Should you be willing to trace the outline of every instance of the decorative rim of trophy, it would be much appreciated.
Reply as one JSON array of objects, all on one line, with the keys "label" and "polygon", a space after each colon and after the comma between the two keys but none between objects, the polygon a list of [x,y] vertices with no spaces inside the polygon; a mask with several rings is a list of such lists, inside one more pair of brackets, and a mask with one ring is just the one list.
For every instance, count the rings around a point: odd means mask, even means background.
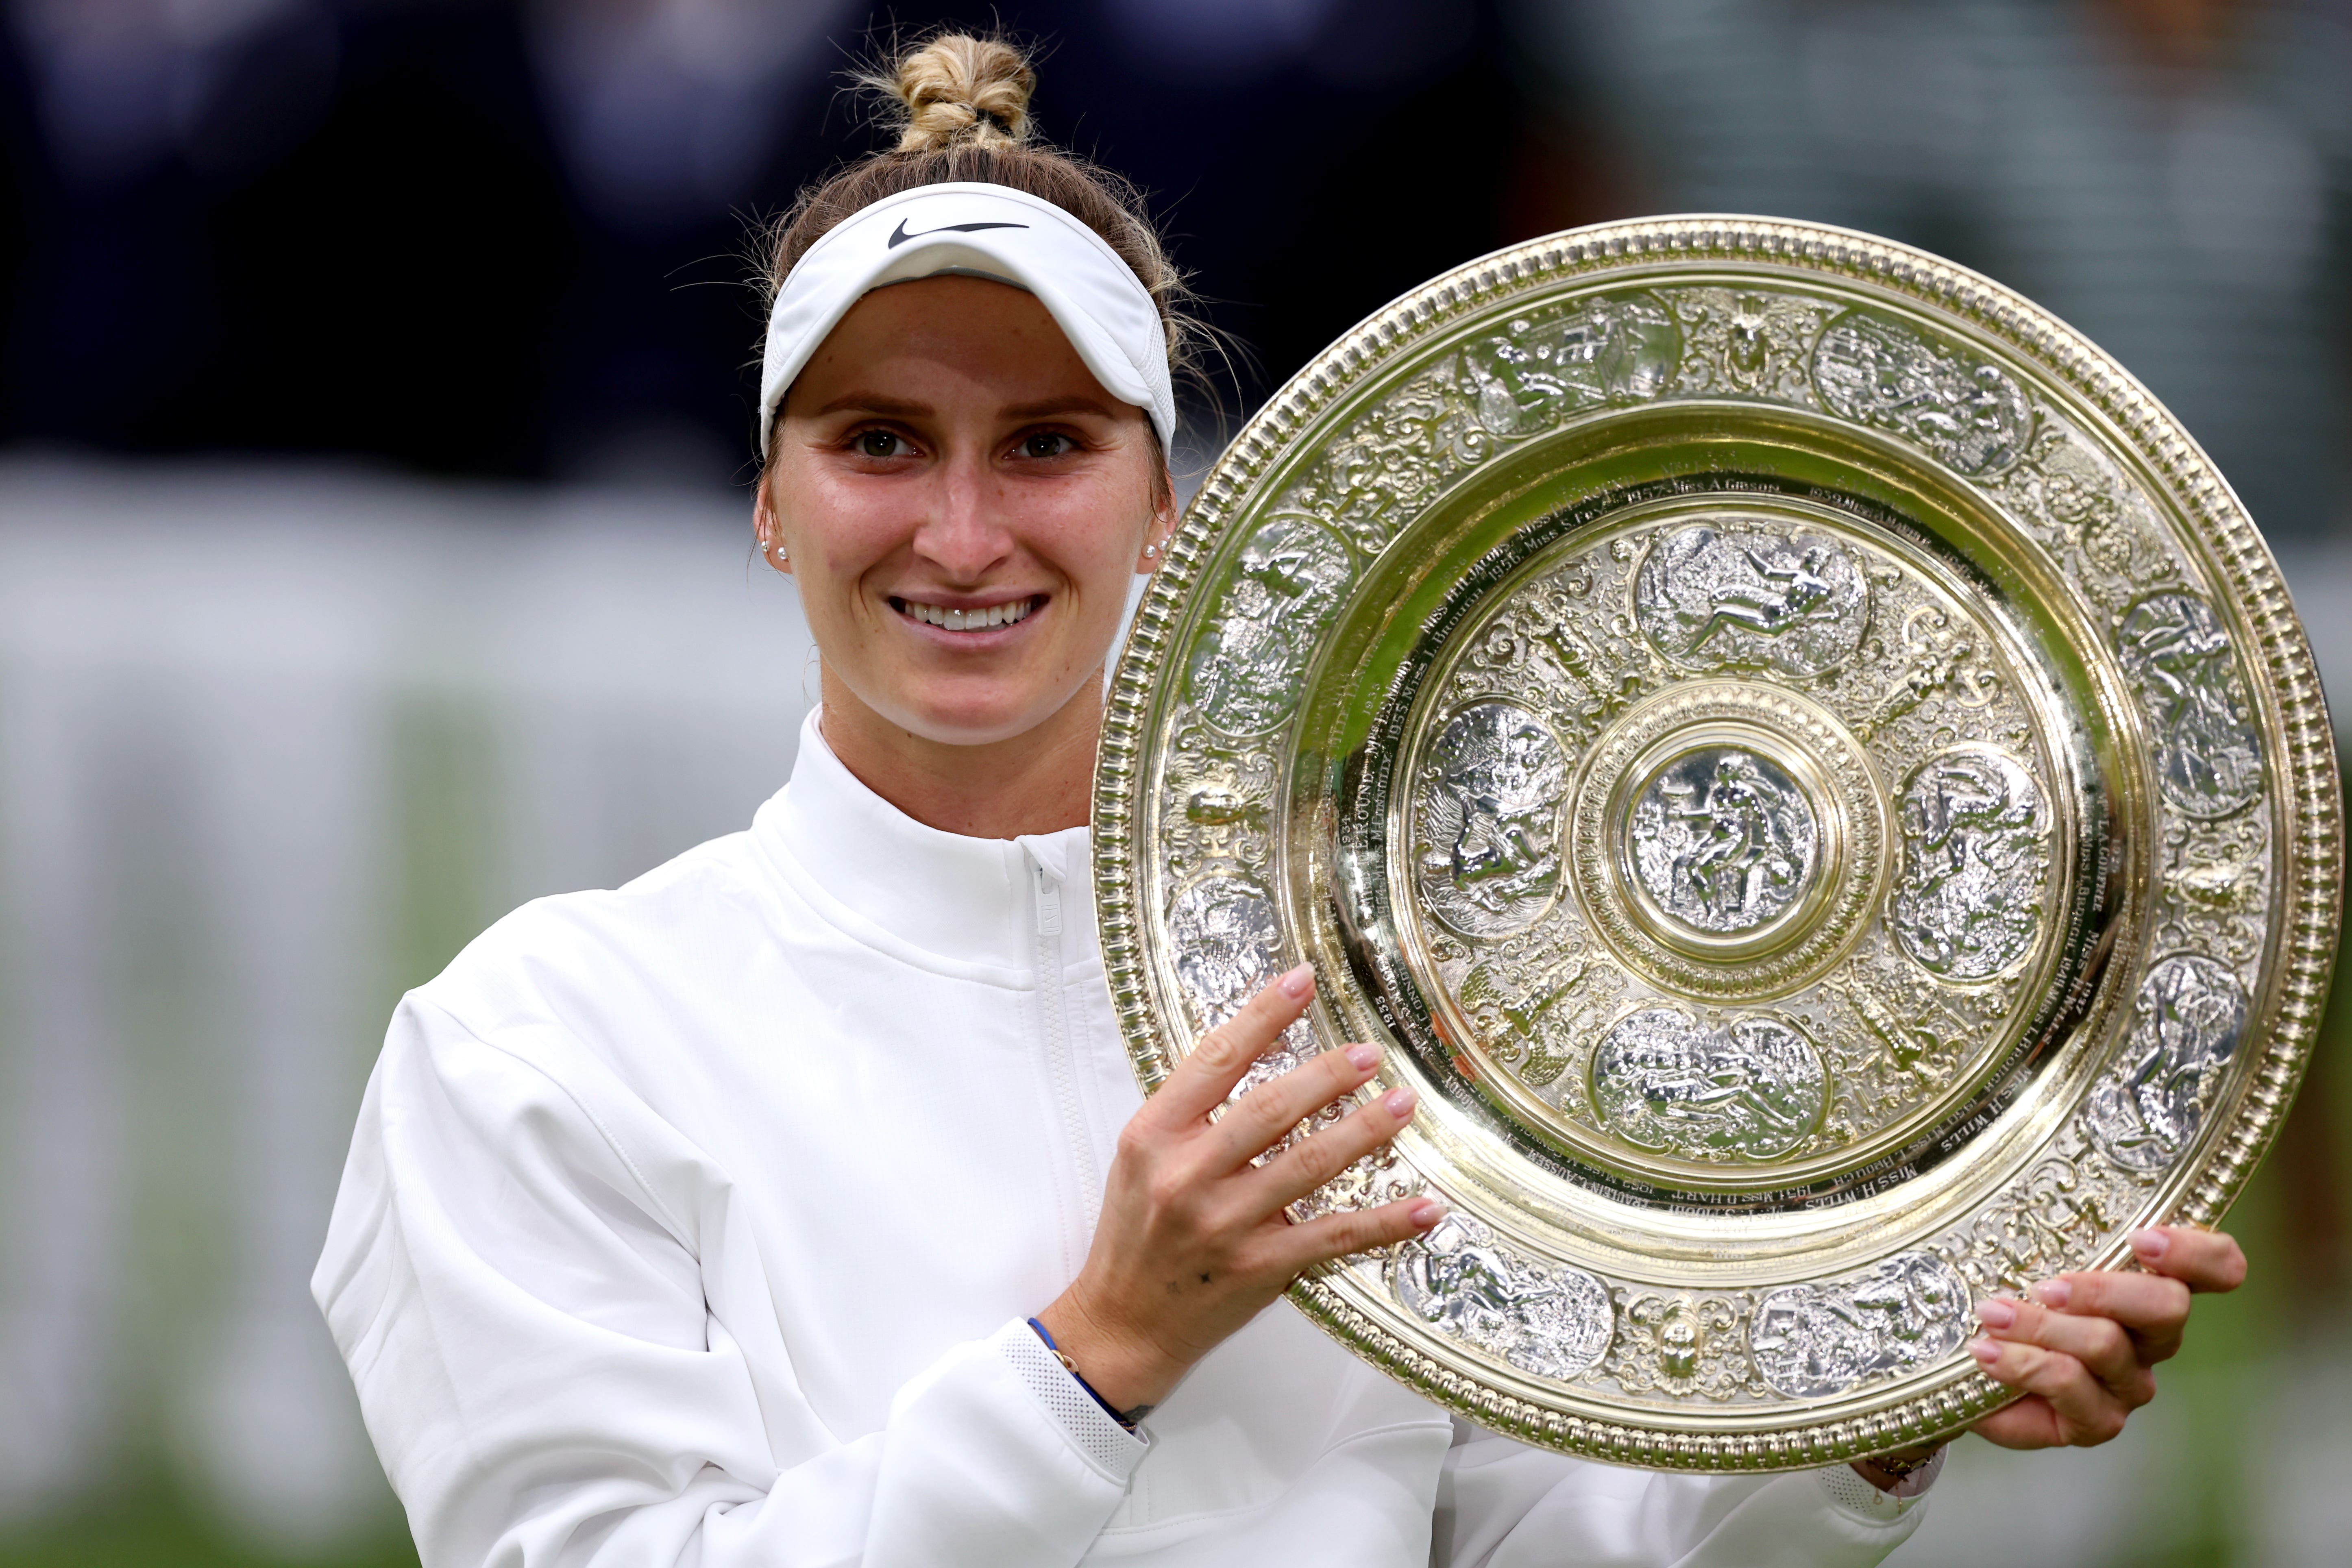
[{"label": "decorative rim of trophy", "polygon": [[1967,1354],[1975,1301],[2066,1270],[2129,1267],[2132,1228],[2218,1221],[2275,1134],[2310,1051],[2336,944],[2341,855],[2334,742],[2310,653],[2271,554],[2225,481],[2176,421],[2110,357],[2015,293],[1918,250],[1822,225],[1708,215],[1591,226],[1496,253],[1433,280],[1371,317],[1301,371],[1234,439],[1202,485],[1141,607],[1110,690],[1093,805],[1099,918],[1112,996],[1140,1080],[1155,1088],[1190,1042],[1291,963],[1316,963],[1318,1002],[1244,1088],[1347,1039],[1388,1048],[1380,1082],[1419,1089],[1422,1108],[1395,1142],[1297,1207],[1299,1216],[1432,1192],[1453,1210],[1427,1237],[1310,1272],[1295,1304],[1390,1374],[1481,1426],[1556,1449],[1656,1468],[1759,1471],[1818,1466],[1952,1433],[2011,1398]]}]

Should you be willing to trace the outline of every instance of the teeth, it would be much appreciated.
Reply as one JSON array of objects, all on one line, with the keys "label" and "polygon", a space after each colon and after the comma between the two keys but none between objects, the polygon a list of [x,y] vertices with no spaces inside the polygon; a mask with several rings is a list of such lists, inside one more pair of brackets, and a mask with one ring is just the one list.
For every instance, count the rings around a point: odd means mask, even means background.
[{"label": "teeth", "polygon": [[1032,613],[1035,602],[1033,598],[1013,601],[984,608],[964,609],[941,607],[910,600],[898,600],[907,615],[924,623],[952,631],[989,629],[1019,622]]}]

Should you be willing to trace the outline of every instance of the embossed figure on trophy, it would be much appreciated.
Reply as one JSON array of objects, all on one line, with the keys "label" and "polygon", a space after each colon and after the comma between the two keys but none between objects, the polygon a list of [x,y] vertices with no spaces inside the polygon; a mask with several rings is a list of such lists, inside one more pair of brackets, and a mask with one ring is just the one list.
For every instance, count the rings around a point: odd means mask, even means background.
[{"label": "embossed figure on trophy", "polygon": [[1760,1373],[1775,1390],[1791,1398],[1820,1398],[1842,1393],[1867,1379],[1920,1366],[1955,1352],[1967,1337],[1970,1295],[1966,1282],[1949,1263],[1930,1254],[1914,1252],[1891,1258],[1865,1274],[1844,1281],[1785,1287],[1770,1292],[1759,1303],[1749,1344]]},{"label": "embossed figure on trophy", "polygon": [[1555,825],[1537,772],[1527,753],[1534,748],[1525,735],[1508,737],[1504,754],[1478,779],[1450,778],[1444,786],[1453,790],[1462,810],[1463,823],[1449,860],[1455,885],[1470,890],[1487,881],[1499,879],[1507,888],[1522,885],[1532,872],[1552,860],[1556,839]]},{"label": "embossed figure on trophy", "polygon": [[2155,964],[2142,985],[2127,1056],[2095,1089],[2084,1115],[2094,1142],[2103,1153],[2126,1170],[2142,1174],[2160,1170],[2180,1155],[2200,1124],[2242,1032],[2247,1003],[2244,990],[2226,967],[2200,955],[2173,955]]},{"label": "embossed figure on trophy", "polygon": [[1614,1314],[1604,1286],[1582,1270],[1520,1258],[1494,1240],[1486,1226],[1458,1215],[1447,1217],[1426,1237],[1398,1248],[1392,1267],[1393,1289],[1401,1302],[1423,1319],[1469,1343],[1486,1348],[1527,1371],[1564,1380],[1582,1374],[1601,1358],[1613,1334]]},{"label": "embossed figure on trophy", "polygon": [[1774,810],[1786,797],[1768,798],[1752,759],[1735,752],[1717,761],[1715,776],[1686,795],[1680,809],[1669,805],[1667,812],[1691,826],[1696,842],[1676,863],[1676,880],[1696,897],[1709,929],[1736,929],[1753,922],[1755,910],[1784,902],[1801,887],[1805,868],[1790,813]]},{"label": "embossed figure on trophy", "polygon": [[2126,615],[2116,635],[2117,650],[2137,686],[2158,733],[2159,784],[2168,800],[2193,816],[2217,816],[2239,809],[2252,800],[2261,785],[2261,748],[2229,637],[2203,600],[2189,594],[2170,593],[2148,596]]},{"label": "embossed figure on trophy", "polygon": [[1935,1015],[1932,1005],[1916,1008],[1907,1016],[1899,1013],[1868,984],[1849,981],[1834,987],[1834,993],[1853,1009],[1871,1037],[1879,1042],[1889,1063],[1899,1072],[1927,1080],[1931,1088],[1935,1079],[1923,1069],[1923,1064],[1944,1053],[1945,1042],[1928,1024]]},{"label": "embossed figure on trophy", "polygon": [[1489,429],[1502,435],[1514,435],[1536,428],[1559,416],[1560,402],[1576,397],[1580,390],[1556,374],[1549,347],[1516,342],[1516,333],[1528,323],[1514,322],[1515,335],[1492,338],[1467,352],[1465,362],[1470,382],[1477,388],[1479,416]]},{"label": "embossed figure on trophy", "polygon": [[1522,971],[1523,960],[1515,954],[1484,963],[1468,972],[1458,994],[1465,1009],[1496,1036],[1501,1057],[1530,1087],[1542,1088],[1560,1079],[1571,1058],[1553,1025],[1562,1004],[1580,990],[1594,969],[1591,955],[1579,950],[1561,956],[1550,963]]},{"label": "embossed figure on trophy", "polygon": [[1748,1310],[1745,1300],[1736,1296],[1645,1293],[1633,1297],[1620,1310],[1621,1331],[1605,1370],[1627,1393],[1663,1390],[1676,1396],[1724,1401],[1756,1398],[1766,1394],[1747,1353],[1742,1332]]},{"label": "embossed figure on trophy", "polygon": [[1705,647],[1716,632],[1727,626],[1744,626],[1771,637],[1780,636],[1804,620],[1832,613],[1832,584],[1820,574],[1829,553],[1824,548],[1810,549],[1793,563],[1784,566],[1761,557],[1752,549],[1740,551],[1755,575],[1755,589],[1737,584],[1717,591],[1703,619],[1685,614],[1684,623],[1691,628],[1685,646],[1696,651]]},{"label": "embossed figure on trophy", "polygon": [[2021,761],[1991,746],[1972,745],[1954,749],[1920,765],[1903,792],[1901,806],[1906,863],[1890,908],[1890,924],[1906,952],[1925,969],[1944,979],[1965,982],[1990,980],[2026,954],[2040,929],[2042,889],[2047,879],[2048,814],[2041,791]]},{"label": "embossed figure on trophy", "polygon": [[1527,1284],[1512,1279],[1508,1268],[1493,1247],[1465,1244],[1451,1251],[1429,1253],[1425,1275],[1440,1320],[1476,1339],[1486,1337],[1496,1330],[1522,1323],[1531,1305],[1558,1296],[1557,1290],[1546,1285]]},{"label": "embossed figure on trophy", "polygon": [[2196,860],[2181,865],[2168,879],[2168,886],[2177,890],[2186,902],[2210,911],[2223,912],[2237,910],[2249,903],[2257,879],[2250,864],[2243,860],[2214,858]]},{"label": "embossed figure on trophy", "polygon": [[1687,395],[1742,395],[1801,405],[1810,404],[1805,366],[1820,326],[1833,309],[1820,301],[1792,295],[1702,287],[1664,291],[1691,346],[1681,368],[1678,390]]},{"label": "embossed figure on trophy", "polygon": [[1437,739],[1420,803],[1421,869],[1425,895],[1441,918],[1470,936],[1494,936],[1522,928],[1538,916],[1552,900],[1559,881],[1559,812],[1568,773],[1567,756],[1549,730],[1533,715],[1511,703],[1475,703],[1450,720]]},{"label": "embossed figure on trophy", "polygon": [[1593,299],[1559,318],[1514,318],[1503,333],[1470,345],[1462,357],[1464,378],[1475,391],[1479,416],[1488,430],[1498,436],[1525,435],[1549,426],[1573,411],[1602,402],[1623,404],[1654,398],[1664,389],[1680,355],[1680,332],[1671,314],[1652,296],[1637,294]]},{"label": "embossed figure on trophy", "polygon": [[1656,542],[1635,579],[1635,613],[1643,630],[1660,652],[1682,663],[1767,665],[1801,677],[1819,674],[1850,658],[1862,640],[1869,588],[1854,558],[1834,543],[1801,535],[1793,538],[1700,523],[1675,530]]},{"label": "embossed figure on trophy", "polygon": [[2013,439],[2013,384],[2004,374],[1990,364],[1980,364],[1942,401],[1924,388],[1914,393],[1909,399],[1892,402],[1889,407],[1911,409],[1916,427],[1948,448],[1958,450],[1986,450]]},{"label": "embossed figure on trophy", "polygon": [[1745,294],[1738,296],[1727,329],[1726,355],[1727,365],[1744,385],[1754,386],[1761,381],[1771,349],[1768,332],[1768,318],[1765,300],[1758,295]]},{"label": "embossed figure on trophy", "polygon": [[1297,699],[1298,684],[1313,639],[1353,578],[1349,549],[1338,536],[1311,519],[1276,516],[1244,545],[1218,605],[1187,667],[1189,689],[1203,717],[1228,735],[1251,735],[1271,729],[1289,715]]},{"label": "embossed figure on trophy", "polygon": [[1279,930],[1272,900],[1254,883],[1236,875],[1214,874],[1199,879],[1178,892],[1171,904],[1168,923],[1178,977],[1195,1002],[1203,1030],[1220,1025],[1271,978]]},{"label": "embossed figure on trophy", "polygon": [[1913,1254],[1902,1260],[1903,1266],[1866,1275],[1844,1294],[1858,1321],[1865,1322],[1895,1360],[1915,1363],[1929,1347],[1949,1348],[1943,1342],[1949,1324],[1969,1299],[1965,1285],[1958,1281],[1949,1267],[1924,1255]]},{"label": "embossed figure on trophy", "polygon": [[1978,663],[1976,644],[1943,608],[1926,603],[1914,605],[1905,616],[1900,634],[1906,655],[1905,664],[1874,710],[1856,729],[1857,736],[1868,743],[1898,720],[1919,709],[1937,691],[1949,689],[1952,700],[1964,710],[1978,711],[1989,706],[2000,693],[2000,679]]},{"label": "embossed figure on trophy", "polygon": [[1853,310],[1842,317],[1821,335],[1814,354],[1814,378],[1824,405],[1846,418],[1898,431],[1919,442],[1957,470],[1972,475],[2005,468],[2021,455],[2033,427],[2033,407],[2019,385],[1998,367],[1937,346],[1906,325],[1870,312]]},{"label": "embossed figure on trophy", "polygon": [[1817,851],[1818,824],[1801,792],[1782,770],[1744,751],[1713,747],[1692,753],[1663,768],[1634,800],[1631,827],[1635,874],[1663,912],[1694,930],[1733,934],[1766,924],[1803,895],[1811,879]]},{"label": "embossed figure on trophy", "polygon": [[1628,1016],[1607,1032],[1593,1057],[1591,1090],[1596,1111],[1612,1132],[1635,1146],[1701,1160],[1775,1159],[1795,1148],[1818,1126],[1824,1108],[1827,1079],[1819,1053],[1798,1030],[1779,1019],[1749,1016],[1710,1029],[1674,1007],[1651,1007]]}]

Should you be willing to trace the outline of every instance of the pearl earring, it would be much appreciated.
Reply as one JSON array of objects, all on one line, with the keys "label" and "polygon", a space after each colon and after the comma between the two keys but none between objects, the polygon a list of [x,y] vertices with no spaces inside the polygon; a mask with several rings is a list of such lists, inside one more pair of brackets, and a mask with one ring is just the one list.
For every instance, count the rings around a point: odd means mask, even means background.
[{"label": "pearl earring", "polygon": [[769,545],[768,549],[778,562],[789,562],[789,553],[779,542]]},{"label": "pearl earring", "polygon": [[1144,554],[1147,559],[1157,557],[1160,547],[1157,542],[1147,545]]}]

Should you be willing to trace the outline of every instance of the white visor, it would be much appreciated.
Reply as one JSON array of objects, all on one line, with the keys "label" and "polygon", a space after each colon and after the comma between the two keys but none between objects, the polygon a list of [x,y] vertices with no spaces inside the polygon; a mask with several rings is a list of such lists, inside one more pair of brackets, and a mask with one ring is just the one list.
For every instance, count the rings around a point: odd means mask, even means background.
[{"label": "white visor", "polygon": [[764,349],[759,437],[763,458],[776,413],[793,382],[830,331],[865,293],[885,285],[950,272],[989,278],[1029,290],[1048,309],[1088,369],[1111,395],[1147,412],[1165,447],[1173,448],[1175,413],[1165,334],[1159,310],[1137,277],[1099,236],[1057,205],[1006,186],[978,182],[924,185],[870,205],[828,231],[798,260],[775,300]]}]

